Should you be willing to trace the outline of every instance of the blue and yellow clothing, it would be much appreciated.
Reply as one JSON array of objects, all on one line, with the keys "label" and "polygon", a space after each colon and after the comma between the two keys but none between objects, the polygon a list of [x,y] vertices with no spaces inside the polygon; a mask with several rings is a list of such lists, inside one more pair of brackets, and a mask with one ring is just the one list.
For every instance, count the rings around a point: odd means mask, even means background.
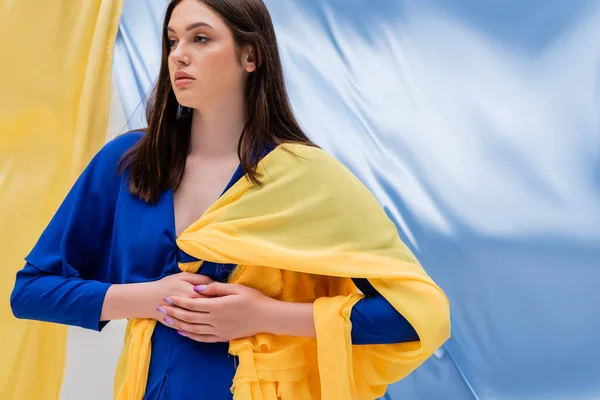
[{"label": "blue and yellow clothing", "polygon": [[[17,280],[11,298],[12,310],[17,317],[78,326],[90,329],[101,330],[106,323],[99,321],[104,297],[110,285],[152,281],[181,271],[177,265],[197,259],[178,248],[174,219],[173,194],[171,190],[163,192],[157,204],[147,204],[130,194],[128,188],[128,174],[118,175],[116,166],[123,154],[141,138],[142,133],[131,133],[119,137],[107,144],[90,163],[73,187],[26,260],[26,265],[17,275]],[[173,329],[157,324],[152,335],[152,353],[144,399],[174,399],[192,396],[217,400],[233,398],[230,389],[238,361],[229,352],[229,343],[204,344],[179,336]],[[350,316],[352,345],[384,344],[419,341],[419,337],[411,324],[364,278],[353,281],[366,295],[353,305]],[[198,272],[218,281],[227,281],[236,265],[205,261]],[[244,176],[240,165],[225,189],[223,194]]]}]

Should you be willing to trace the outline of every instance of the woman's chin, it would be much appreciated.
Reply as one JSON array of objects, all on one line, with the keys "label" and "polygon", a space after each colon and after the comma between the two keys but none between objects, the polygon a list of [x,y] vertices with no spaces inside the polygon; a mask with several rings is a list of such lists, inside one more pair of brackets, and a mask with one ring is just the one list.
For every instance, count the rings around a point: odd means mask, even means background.
[{"label": "woman's chin", "polygon": [[190,108],[198,108],[198,105],[187,96],[178,96],[176,95],[177,102],[178,102],[180,106]]}]

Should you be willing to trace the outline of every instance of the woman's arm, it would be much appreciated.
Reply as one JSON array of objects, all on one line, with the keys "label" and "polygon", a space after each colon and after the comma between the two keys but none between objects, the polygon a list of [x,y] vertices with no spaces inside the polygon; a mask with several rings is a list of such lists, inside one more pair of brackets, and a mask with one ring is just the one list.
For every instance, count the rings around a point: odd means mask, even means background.
[{"label": "woman's arm", "polygon": [[316,337],[316,333],[313,314],[313,303],[297,303],[274,300],[263,303],[263,311],[259,314],[263,320],[261,331],[278,335],[284,335],[308,337]]},{"label": "woman's arm", "polygon": [[21,319],[29,319],[75,326],[95,330],[101,330],[109,320],[136,318],[160,318],[161,314],[155,308],[165,297],[173,296],[200,297],[193,289],[195,285],[211,283],[209,278],[202,275],[182,273],[166,277],[158,281],[132,284],[108,284],[93,280],[48,274],[27,263],[24,268],[18,272],[15,286],[11,295],[11,306],[14,316]]},{"label": "woman's arm", "polygon": [[99,323],[104,297],[110,286],[108,276],[108,256],[111,244],[112,226],[118,196],[120,180],[116,167],[119,158],[131,140],[129,136],[108,144],[93,158],[71,189],[27,257],[25,267],[17,273],[16,280],[11,296],[11,306],[15,317],[81,326],[90,329],[101,330],[104,324]]},{"label": "woman's arm", "polygon": [[[316,337],[313,312],[313,303],[299,303],[280,301],[268,297],[257,290],[240,285],[232,284],[215,283],[199,288],[204,298],[192,299],[173,297],[169,299],[174,304],[165,304],[161,308],[165,316],[162,322],[176,329],[183,335],[199,341],[208,342],[226,341],[254,335],[258,333],[268,333],[293,336]],[[418,337],[411,326],[380,294],[362,298],[355,306],[359,311],[354,319],[364,323],[353,327],[353,344],[397,343],[404,341],[416,341]],[[365,318],[364,312],[373,313]],[[366,326],[365,322],[376,326]]]},{"label": "woman's arm", "polygon": [[356,303],[352,309],[350,320],[352,324],[352,343],[357,345],[366,344],[388,344],[418,341],[419,337],[413,326],[382,296],[376,290],[367,279],[353,279],[353,281],[365,297]]},{"label": "woman's arm", "polygon": [[150,282],[131,284],[112,285],[108,290],[105,297],[100,318],[102,321],[109,320],[135,318],[147,318],[162,319],[161,314],[156,305],[163,301],[163,299],[173,296],[180,296],[188,298],[194,298],[202,296],[193,290],[195,286],[208,284],[213,281],[206,276],[202,275],[183,272],[165,277],[161,280]]},{"label": "woman's arm", "polygon": [[21,319],[29,319],[78,326],[89,329],[101,330],[106,323],[101,323],[100,318],[104,296],[111,285],[104,283],[74,277],[70,278],[51,274],[40,270],[28,263],[22,270],[17,273],[16,282],[10,298],[10,303],[14,316]]},{"label": "woman's arm", "polygon": [[73,186],[26,259],[27,263],[23,269],[17,273],[16,281],[11,297],[12,312],[18,317],[80,326],[98,330],[104,326],[101,320],[149,315],[152,311],[146,311],[142,300],[145,286],[133,285],[111,285],[111,271],[110,259],[114,216],[117,208],[121,179],[118,173],[117,164],[122,155],[140,138],[142,134],[126,134],[108,143],[92,160]]},{"label": "woman's arm", "polygon": [[[396,343],[418,341],[419,337],[410,323],[380,294],[369,294],[354,305],[351,315],[352,331],[352,343],[356,345],[375,344],[391,344]],[[281,301],[272,302],[265,302],[263,306],[264,310],[259,314],[263,320],[263,327],[262,331],[278,335],[286,335],[310,337],[316,337],[313,313],[313,303],[297,303]]]}]

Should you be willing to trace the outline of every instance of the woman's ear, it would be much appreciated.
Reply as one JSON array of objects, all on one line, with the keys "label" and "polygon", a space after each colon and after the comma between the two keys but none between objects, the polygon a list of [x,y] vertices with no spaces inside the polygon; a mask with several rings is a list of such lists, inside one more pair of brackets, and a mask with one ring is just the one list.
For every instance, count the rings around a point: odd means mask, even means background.
[{"label": "woman's ear", "polygon": [[257,56],[253,46],[247,45],[242,49],[241,56],[241,64],[245,71],[249,73],[256,71],[257,66]]}]

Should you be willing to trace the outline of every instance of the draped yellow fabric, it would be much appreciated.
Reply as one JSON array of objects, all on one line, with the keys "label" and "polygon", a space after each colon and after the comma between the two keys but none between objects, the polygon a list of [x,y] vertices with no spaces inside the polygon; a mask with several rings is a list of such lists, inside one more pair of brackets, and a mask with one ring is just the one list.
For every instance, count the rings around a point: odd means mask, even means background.
[{"label": "draped yellow fabric", "polygon": [[27,321],[19,321],[14,318],[9,307],[9,298],[14,282],[15,272],[23,267],[23,259],[83,168],[105,142],[110,99],[111,57],[123,0],[60,1],[56,0],[0,0],[0,48],[2,52],[0,67],[0,238],[3,260],[0,272],[0,317],[3,322],[0,334],[0,399],[5,400],[58,399],[64,370],[67,327]]},{"label": "draped yellow fabric", "polygon": [[[400,380],[422,364],[450,336],[449,305],[444,294],[428,276],[398,236],[397,230],[373,196],[351,172],[322,150],[298,144],[280,145],[260,162],[258,171],[262,174],[262,186],[253,185],[248,179],[241,179],[220,198],[200,219],[181,234],[177,242],[182,250],[199,259],[238,265],[229,281],[256,288],[272,297],[285,301],[314,302],[314,314],[317,339],[262,334],[230,342],[230,353],[238,356],[240,362],[231,387],[235,400],[289,400],[322,399],[329,400],[374,399],[383,395],[388,384]],[[420,338],[419,342],[384,345],[351,345],[350,309],[362,296],[352,282],[351,277],[366,278],[415,328]],[[120,399],[142,399],[150,356],[149,351],[152,323],[135,320],[130,323],[126,367],[116,389]],[[197,264],[181,264],[181,269],[193,272],[199,268]]]}]

